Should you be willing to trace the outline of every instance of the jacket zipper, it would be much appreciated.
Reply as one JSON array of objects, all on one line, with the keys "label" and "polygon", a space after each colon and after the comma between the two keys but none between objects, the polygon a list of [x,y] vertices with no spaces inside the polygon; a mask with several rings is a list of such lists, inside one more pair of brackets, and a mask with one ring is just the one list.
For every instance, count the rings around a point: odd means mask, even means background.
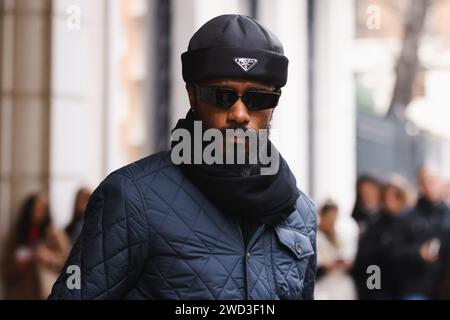
[{"label": "jacket zipper", "polygon": [[242,244],[244,249],[244,265],[245,273],[244,278],[245,296],[245,300],[248,300],[248,285],[247,280],[248,282],[247,268],[248,260],[247,262],[248,256],[247,246],[244,240],[242,230],[238,220],[236,220],[241,239]]},{"label": "jacket zipper", "polygon": [[[244,249],[244,263],[245,273],[244,277],[245,295],[245,300],[249,300],[248,293],[248,261],[250,256],[250,252],[249,249],[252,245],[252,244],[258,240],[260,236],[263,232],[265,226],[263,225],[259,227],[258,228],[249,240],[248,247],[244,240],[242,230],[238,220],[236,219],[237,224],[241,239]],[[255,236],[257,236],[257,238],[253,241],[252,241]]]}]

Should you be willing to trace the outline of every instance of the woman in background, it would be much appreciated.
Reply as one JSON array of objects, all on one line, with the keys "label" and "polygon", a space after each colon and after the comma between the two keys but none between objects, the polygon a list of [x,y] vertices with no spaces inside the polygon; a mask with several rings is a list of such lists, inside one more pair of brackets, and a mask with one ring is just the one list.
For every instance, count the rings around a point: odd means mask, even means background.
[{"label": "woman in background", "polygon": [[2,275],[5,288],[5,299],[38,299],[42,297],[41,292],[41,287],[38,264],[36,257],[36,252],[45,239],[46,231],[51,222],[47,198],[43,193],[39,193],[30,196],[24,203],[19,215],[16,225],[10,234],[6,242],[5,255],[3,261]]},{"label": "woman in background", "polygon": [[331,202],[327,202],[319,211],[319,222],[317,234],[317,252],[318,256],[317,265],[317,271],[315,297],[318,300],[352,300],[356,298],[355,288],[351,277],[348,272],[352,265],[352,262],[345,258],[344,251],[344,241],[342,241],[337,233],[335,228],[338,211],[337,205]]},{"label": "woman in background", "polygon": [[84,213],[86,209],[89,199],[91,195],[91,191],[88,188],[84,187],[79,189],[76,195],[74,203],[74,207],[71,221],[65,230],[73,245],[81,232],[84,220]]},{"label": "woman in background", "polygon": [[28,300],[45,299],[49,295],[51,288],[65,261],[69,252],[70,245],[67,237],[64,232],[58,231],[52,227],[51,218],[47,196],[43,193],[38,193],[31,196],[26,200],[20,213],[18,221],[15,227],[11,233],[6,243],[5,254],[3,261],[2,275],[5,286],[5,299],[24,299]]},{"label": "woman in background", "polygon": [[69,254],[71,248],[77,239],[82,229],[84,218],[84,213],[91,194],[90,190],[87,188],[80,188],[76,193],[73,212],[71,221],[64,231],[60,231],[53,228],[48,228],[45,245],[41,246],[37,253],[38,260],[46,267],[41,268],[41,276],[43,285],[46,285],[43,289],[44,297],[47,298],[51,291],[53,285],[57,279],[57,277],[64,266],[65,261]]}]

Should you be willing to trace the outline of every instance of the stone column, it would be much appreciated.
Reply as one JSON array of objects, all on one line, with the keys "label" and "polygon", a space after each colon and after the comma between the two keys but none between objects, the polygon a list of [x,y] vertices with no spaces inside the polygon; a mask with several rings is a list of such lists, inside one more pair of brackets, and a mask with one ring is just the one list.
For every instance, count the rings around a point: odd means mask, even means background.
[{"label": "stone column", "polygon": [[52,54],[51,113],[50,138],[51,142],[50,159],[50,192],[51,206],[55,223],[59,227],[63,227],[70,221],[76,190],[84,185],[94,189],[107,174],[107,151],[106,128],[108,121],[109,100],[107,98],[107,86],[110,80],[108,61],[107,47],[108,43],[107,22],[106,17],[109,11],[109,0],[86,1],[82,0],[54,0],[52,21],[53,25],[51,50]]},{"label": "stone column", "polygon": [[[0,206],[0,244],[3,243],[17,217],[23,202],[29,194],[41,191],[48,192],[49,186],[49,143],[50,89],[50,68],[51,0],[32,1],[22,0],[1,0],[0,5],[0,52]],[[0,259],[3,255],[3,245],[0,245]],[[2,291],[0,280],[0,293]]]},{"label": "stone column", "polygon": [[331,0],[319,0],[314,2],[314,59],[313,126],[314,130],[313,153],[313,175],[314,185],[313,196],[319,203],[330,197],[339,203],[342,214],[350,214],[354,199],[354,188],[356,176],[356,133],[355,124],[356,118],[352,63],[354,28],[354,0],[335,1]]},{"label": "stone column", "polygon": [[10,224],[16,217],[22,203],[29,194],[39,191],[49,191],[49,135],[50,105],[50,78],[51,0],[32,1],[22,0],[11,1],[3,1],[2,19],[2,38],[1,84],[0,165],[0,226],[2,234],[10,229]]},{"label": "stone column", "polygon": [[287,162],[296,177],[298,187],[303,191],[309,194],[308,183],[309,176],[308,143],[309,136],[308,127],[308,92],[307,79],[308,75],[307,54],[308,45],[307,36],[307,0],[282,0],[278,1],[260,0],[258,4],[259,10],[258,15],[259,21],[277,35],[284,46],[285,54],[289,60],[289,67],[288,82],[283,91],[280,103],[274,114],[272,139]]}]

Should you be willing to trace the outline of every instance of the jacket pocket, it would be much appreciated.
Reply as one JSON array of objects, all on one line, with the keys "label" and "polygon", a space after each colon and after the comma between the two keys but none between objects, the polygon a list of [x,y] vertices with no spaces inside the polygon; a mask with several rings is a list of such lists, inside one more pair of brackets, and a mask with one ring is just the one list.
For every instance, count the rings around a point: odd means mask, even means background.
[{"label": "jacket pocket", "polygon": [[304,234],[299,231],[294,229],[281,226],[276,226],[275,229],[279,242],[286,248],[298,259],[301,259],[314,254],[314,251],[312,245],[308,236]]},{"label": "jacket pocket", "polygon": [[272,251],[274,278],[276,283],[277,294],[280,299],[301,299],[305,274],[308,267],[309,261],[314,254],[313,247],[309,238],[307,235],[295,229],[283,226],[275,226],[275,242],[272,247]]}]

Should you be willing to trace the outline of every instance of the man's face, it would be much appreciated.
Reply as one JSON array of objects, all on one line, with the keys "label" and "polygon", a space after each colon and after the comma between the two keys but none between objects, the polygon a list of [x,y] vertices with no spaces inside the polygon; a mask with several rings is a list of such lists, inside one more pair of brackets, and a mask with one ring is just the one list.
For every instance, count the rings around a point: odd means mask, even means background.
[{"label": "man's face", "polygon": [[[273,109],[268,109],[257,111],[250,111],[240,98],[228,109],[225,110],[213,105],[209,105],[202,102],[197,97],[194,86],[188,84],[187,89],[189,96],[191,107],[195,110],[206,129],[214,128],[217,129],[244,129],[242,130],[252,129],[258,132],[259,129],[268,129],[273,112]],[[273,92],[274,88],[258,82],[240,79],[210,79],[199,84],[203,86],[210,86],[233,89],[240,97],[249,89],[262,91]]]},{"label": "man's face", "polygon": [[399,213],[403,210],[406,205],[404,199],[403,201],[401,197],[399,194],[400,191],[393,187],[389,186],[384,190],[383,195],[383,204],[387,212],[391,215],[395,215]]},{"label": "man's face", "polygon": [[379,186],[371,182],[365,182],[360,185],[361,200],[365,207],[369,209],[377,209],[379,204],[380,194]]},{"label": "man's face", "polygon": [[421,195],[428,199],[428,200],[432,202],[436,202],[440,200],[442,196],[442,181],[439,176],[439,172],[435,168],[427,167],[423,167],[419,172],[418,178],[419,182],[419,186]]}]

